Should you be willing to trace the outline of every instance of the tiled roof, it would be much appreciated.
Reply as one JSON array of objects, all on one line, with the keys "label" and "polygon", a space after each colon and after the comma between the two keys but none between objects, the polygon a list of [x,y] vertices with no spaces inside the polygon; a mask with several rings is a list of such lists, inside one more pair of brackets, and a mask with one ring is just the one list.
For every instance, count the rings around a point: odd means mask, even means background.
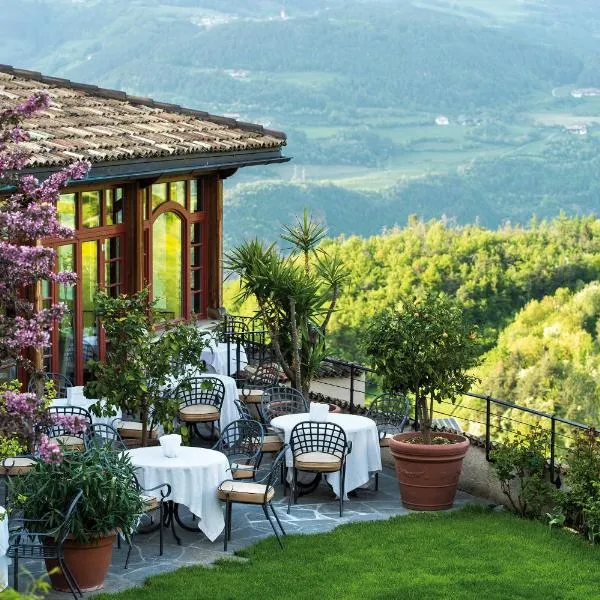
[{"label": "tiled roof", "polygon": [[76,159],[86,159],[95,164],[117,160],[248,151],[277,150],[286,144],[285,134],[265,129],[259,125],[239,122],[235,120],[152,100],[128,95],[122,92],[45,76],[38,73],[0,65],[0,111],[25,101],[34,91],[47,90],[51,99],[51,107],[27,120],[25,126],[30,135],[30,140],[19,145],[32,153],[29,167],[58,167],[72,162]]}]

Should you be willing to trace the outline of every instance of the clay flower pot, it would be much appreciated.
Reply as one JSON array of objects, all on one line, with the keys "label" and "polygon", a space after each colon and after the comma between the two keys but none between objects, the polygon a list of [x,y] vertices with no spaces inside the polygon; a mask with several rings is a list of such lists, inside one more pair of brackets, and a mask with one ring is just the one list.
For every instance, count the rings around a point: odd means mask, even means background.
[{"label": "clay flower pot", "polygon": [[415,510],[445,510],[452,507],[460,475],[463,459],[469,447],[469,440],[463,436],[449,433],[435,433],[435,437],[442,437],[455,442],[450,444],[434,444],[430,445],[410,443],[404,440],[414,438],[417,434],[413,433],[396,434],[389,442],[390,451],[395,460],[396,473],[398,478],[403,506]]},{"label": "clay flower pot", "polygon": [[[71,540],[65,542],[64,549],[65,561],[77,583],[83,592],[97,590],[102,588],[110,566],[115,535],[114,534],[96,540],[87,544]],[[58,561],[46,559],[46,567],[54,590],[65,592],[71,592],[62,572],[58,569]]]}]

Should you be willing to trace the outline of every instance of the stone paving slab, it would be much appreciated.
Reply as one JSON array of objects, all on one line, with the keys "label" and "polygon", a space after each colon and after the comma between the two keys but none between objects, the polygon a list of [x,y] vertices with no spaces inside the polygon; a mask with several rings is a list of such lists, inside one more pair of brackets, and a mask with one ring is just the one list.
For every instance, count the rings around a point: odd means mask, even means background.
[{"label": "stone paving slab", "polygon": [[[164,530],[164,556],[159,556],[159,532],[136,536],[128,568],[124,569],[128,545],[122,544],[121,549],[114,548],[112,562],[103,592],[115,592],[142,584],[148,576],[173,571],[182,567],[200,564],[208,565],[220,559],[244,560],[232,554],[274,534],[260,506],[233,505],[232,538],[228,545],[228,552],[223,552],[223,535],[211,543],[199,530],[197,534],[176,527],[182,541],[182,546],[177,545],[170,530]],[[281,488],[277,489],[273,504],[287,534],[311,534],[327,532],[342,524],[363,521],[381,520],[412,513],[401,505],[397,481],[394,472],[385,468],[379,479],[379,490],[359,489],[344,504],[343,517],[339,518],[339,504],[328,485],[322,481],[313,493],[299,498],[297,505],[292,505],[291,512],[287,515],[287,498],[281,497]],[[468,503],[481,501],[468,494],[458,491],[455,503],[455,510]],[[35,576],[45,573],[42,563],[28,563],[23,564]],[[54,600],[69,598],[70,594],[52,592],[47,599]],[[184,523],[192,525],[191,514],[183,512]]]}]

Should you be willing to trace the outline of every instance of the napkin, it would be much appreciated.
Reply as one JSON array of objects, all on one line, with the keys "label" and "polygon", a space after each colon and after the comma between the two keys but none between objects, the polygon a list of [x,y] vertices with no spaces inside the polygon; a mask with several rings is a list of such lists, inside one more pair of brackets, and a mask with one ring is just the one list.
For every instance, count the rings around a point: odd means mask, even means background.
[{"label": "napkin", "polygon": [[163,450],[164,457],[172,458],[177,457],[179,448],[181,445],[182,440],[181,435],[177,434],[170,434],[168,435],[164,435],[159,438],[159,441]]},{"label": "napkin", "polygon": [[85,397],[83,392],[84,388],[83,386],[77,386],[73,387],[69,387],[66,389],[67,401],[67,405],[71,406],[72,405],[77,405],[78,402],[85,400]]},{"label": "napkin", "polygon": [[311,402],[309,408],[310,420],[318,422],[325,422],[328,420],[329,406],[328,404],[319,403]]}]

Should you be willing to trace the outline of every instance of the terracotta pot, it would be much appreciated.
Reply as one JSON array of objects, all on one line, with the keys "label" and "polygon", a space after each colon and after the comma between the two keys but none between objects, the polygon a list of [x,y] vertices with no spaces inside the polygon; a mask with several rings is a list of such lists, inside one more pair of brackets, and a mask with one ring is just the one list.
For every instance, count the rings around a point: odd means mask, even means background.
[{"label": "terracotta pot", "polygon": [[452,507],[464,457],[469,446],[469,440],[463,436],[449,433],[435,433],[436,436],[446,438],[455,442],[451,444],[437,444],[429,445],[408,443],[402,440],[415,437],[416,433],[399,433],[389,440],[390,451],[395,460],[396,473],[398,478],[403,506],[415,510],[444,510]]},{"label": "terracotta pot", "polygon": [[[83,592],[102,589],[111,561],[115,534],[100,538],[89,544],[80,543],[74,540],[66,540],[64,548],[65,562]],[[60,569],[55,574],[51,571],[58,568],[58,561],[46,559],[46,567],[54,590],[65,592],[70,592],[69,587]]]}]

